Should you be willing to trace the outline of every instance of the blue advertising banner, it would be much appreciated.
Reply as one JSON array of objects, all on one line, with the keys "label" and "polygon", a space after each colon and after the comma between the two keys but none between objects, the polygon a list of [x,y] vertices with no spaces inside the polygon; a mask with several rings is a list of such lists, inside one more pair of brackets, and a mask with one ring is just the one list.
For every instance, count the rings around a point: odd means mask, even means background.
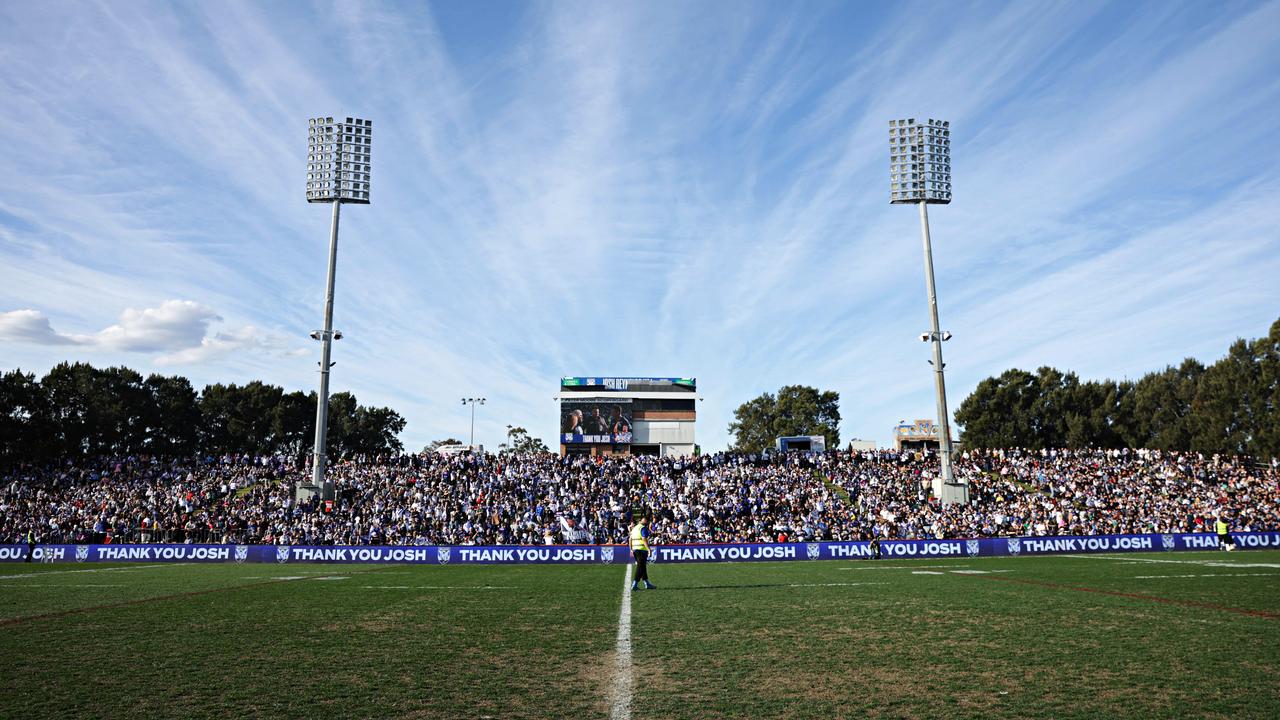
[{"label": "blue advertising banner", "polygon": [[[626,546],[303,546],[190,544],[94,545],[57,544],[36,546],[31,556],[34,562],[328,563],[373,564],[607,564],[631,562],[631,554]],[[1004,557],[1073,553],[1107,553],[1211,550],[1219,548],[1217,535],[1208,533],[1069,536],[943,540],[884,540],[880,544],[882,558]],[[650,561],[667,563],[862,559],[873,555],[869,542],[851,542],[691,545],[654,545]],[[1280,549],[1280,532],[1231,533],[1240,549]],[[0,562],[24,562],[29,551],[26,545],[0,545]]]}]

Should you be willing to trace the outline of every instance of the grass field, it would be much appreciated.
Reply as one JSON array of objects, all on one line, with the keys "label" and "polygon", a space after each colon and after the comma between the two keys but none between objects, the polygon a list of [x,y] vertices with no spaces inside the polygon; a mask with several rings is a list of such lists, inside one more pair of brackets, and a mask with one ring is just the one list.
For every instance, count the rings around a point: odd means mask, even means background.
[{"label": "grass field", "polygon": [[631,672],[617,656],[625,568],[609,566],[0,565],[0,717],[245,717],[592,718],[627,708],[632,718],[1075,717],[1280,718],[1280,552],[666,565],[651,568],[657,590],[629,593]]}]

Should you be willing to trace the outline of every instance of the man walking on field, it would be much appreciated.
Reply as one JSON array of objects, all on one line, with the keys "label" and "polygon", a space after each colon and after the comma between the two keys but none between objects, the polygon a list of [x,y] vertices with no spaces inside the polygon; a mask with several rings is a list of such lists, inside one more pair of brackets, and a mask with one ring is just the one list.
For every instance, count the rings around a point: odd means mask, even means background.
[{"label": "man walking on field", "polygon": [[656,586],[649,582],[647,571],[647,562],[650,550],[648,540],[650,534],[644,516],[638,516],[630,529],[630,545],[636,564],[636,574],[631,587],[632,590],[640,590],[639,583],[643,581],[646,589],[654,589]]}]

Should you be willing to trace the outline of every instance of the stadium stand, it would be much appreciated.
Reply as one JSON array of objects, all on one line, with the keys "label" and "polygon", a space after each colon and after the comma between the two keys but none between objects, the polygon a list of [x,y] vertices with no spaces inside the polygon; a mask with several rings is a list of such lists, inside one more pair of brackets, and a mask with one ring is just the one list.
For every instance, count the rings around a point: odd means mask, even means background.
[{"label": "stadium stand", "polygon": [[917,454],[879,451],[757,455],[719,454],[697,458],[423,455],[341,462],[330,469],[340,491],[334,504],[294,502],[293,487],[307,472],[284,458],[223,457],[181,461],[134,457],[47,468],[16,468],[0,477],[0,543],[21,543],[32,528],[40,542],[191,542],[285,544],[504,544],[623,543],[629,514],[637,500],[652,512],[664,543],[695,543],[988,537],[1208,531],[1218,513],[1231,517],[1233,530],[1280,530],[1280,468],[1248,460],[1142,450],[1008,450],[963,453],[955,470],[972,484],[972,503],[944,508],[928,495],[935,459]]}]

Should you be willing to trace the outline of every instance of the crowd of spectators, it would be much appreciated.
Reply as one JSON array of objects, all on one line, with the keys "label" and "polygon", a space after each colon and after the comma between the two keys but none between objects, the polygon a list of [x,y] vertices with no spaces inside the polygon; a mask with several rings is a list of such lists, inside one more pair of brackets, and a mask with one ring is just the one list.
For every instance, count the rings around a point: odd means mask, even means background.
[{"label": "crowd of spectators", "polygon": [[133,457],[47,468],[21,467],[0,474],[0,543],[25,542],[30,532],[38,542],[191,542],[315,545],[402,544],[494,545],[499,544],[624,543],[632,508],[649,508],[662,543],[698,543],[1067,535],[1205,531],[1220,514],[1237,530],[1280,530],[1280,469],[1243,460],[1144,450],[1010,450],[963,452],[955,457],[954,471],[971,485],[971,503],[943,507],[932,495],[937,458],[883,451],[774,455],[720,454],[691,458],[557,456],[553,455],[417,455],[338,462],[329,469],[337,491],[334,501],[295,501],[295,488],[308,470],[285,458],[232,456],[179,460]]}]

